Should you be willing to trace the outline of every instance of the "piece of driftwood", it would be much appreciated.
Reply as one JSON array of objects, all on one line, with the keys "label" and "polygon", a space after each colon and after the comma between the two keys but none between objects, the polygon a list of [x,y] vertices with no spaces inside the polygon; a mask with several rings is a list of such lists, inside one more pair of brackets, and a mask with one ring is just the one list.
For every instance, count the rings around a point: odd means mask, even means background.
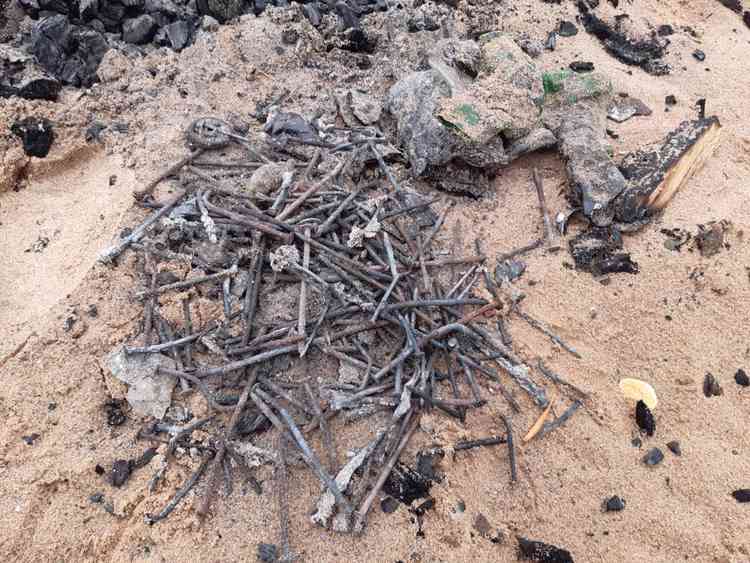
[{"label": "piece of driftwood", "polygon": [[627,181],[627,186],[615,203],[617,219],[624,222],[635,221],[663,209],[688,180],[699,170],[712,155],[720,140],[721,124],[716,116],[681,122],[675,130],[670,133],[660,147],[652,150],[641,150],[628,154],[623,160],[620,167]]}]

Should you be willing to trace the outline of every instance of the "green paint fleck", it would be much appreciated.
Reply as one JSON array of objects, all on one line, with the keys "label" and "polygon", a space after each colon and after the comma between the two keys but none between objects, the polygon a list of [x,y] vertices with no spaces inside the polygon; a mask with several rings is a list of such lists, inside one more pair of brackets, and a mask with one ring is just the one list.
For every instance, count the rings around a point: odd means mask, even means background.
[{"label": "green paint fleck", "polygon": [[543,81],[544,94],[552,94],[562,90],[564,81],[573,73],[568,70],[561,70],[559,71],[544,72],[542,77]]},{"label": "green paint fleck", "polygon": [[478,124],[480,120],[479,114],[476,111],[471,105],[467,104],[463,104],[456,107],[457,112],[463,116],[464,120],[468,125],[473,126]]}]

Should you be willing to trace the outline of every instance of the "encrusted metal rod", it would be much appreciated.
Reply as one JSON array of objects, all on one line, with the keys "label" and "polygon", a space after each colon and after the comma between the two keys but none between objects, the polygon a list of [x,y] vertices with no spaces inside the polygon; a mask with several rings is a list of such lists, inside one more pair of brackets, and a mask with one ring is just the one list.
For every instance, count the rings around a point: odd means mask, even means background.
[{"label": "encrusted metal rod", "polygon": [[186,193],[185,191],[178,191],[175,196],[170,199],[156,212],[152,214],[149,218],[136,228],[127,236],[121,239],[112,246],[100,253],[98,260],[103,263],[107,264],[111,263],[131,244],[139,241],[145,234],[148,228],[168,213],[182,200]]},{"label": "encrusted metal rod", "polygon": [[[276,401],[257,387],[250,396],[257,406],[279,431],[286,435],[288,429],[304,460],[315,473],[324,485],[331,491],[340,507],[346,513],[352,513],[352,507],[343,495],[335,481],[331,476],[322,466],[320,462],[305,440],[302,434],[287,411],[280,406]],[[284,423],[270,410],[268,404],[272,405],[283,419]]]},{"label": "encrusted metal rod", "polygon": [[136,293],[137,298],[141,298],[153,295],[157,295],[174,290],[184,290],[199,284],[212,281],[221,280],[229,276],[233,276],[238,273],[238,268],[234,264],[231,268],[212,274],[157,287],[154,291],[150,290],[141,291]]}]

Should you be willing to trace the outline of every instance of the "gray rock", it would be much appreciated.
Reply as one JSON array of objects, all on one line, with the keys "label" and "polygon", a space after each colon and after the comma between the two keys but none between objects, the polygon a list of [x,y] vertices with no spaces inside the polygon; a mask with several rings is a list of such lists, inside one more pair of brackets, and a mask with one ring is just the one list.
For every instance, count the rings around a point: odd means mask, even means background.
[{"label": "gray rock", "polygon": [[[542,130],[539,105],[543,96],[541,77],[532,61],[508,35],[496,33],[482,35],[478,44],[470,41],[441,40],[428,55],[429,70],[412,73],[395,84],[388,93],[385,108],[396,118],[399,137],[405,147],[414,175],[432,178],[441,189],[479,196],[489,188],[489,178],[524,151],[554,145],[554,138],[550,131]],[[506,144],[509,140],[516,147],[511,152]]]},{"label": "gray rock", "polygon": [[539,40],[533,39],[525,34],[523,34],[515,40],[516,42],[523,51],[532,58],[537,58],[542,54],[545,48],[544,43]]},{"label": "gray rock", "polygon": [[136,18],[126,19],[122,25],[122,37],[125,42],[138,45],[147,43],[152,40],[157,29],[157,24],[153,17],[147,14],[144,14]]},{"label": "gray rock", "polygon": [[494,274],[496,283],[501,284],[504,282],[513,282],[521,277],[526,270],[526,263],[520,260],[507,260],[497,264]]},{"label": "gray rock", "polygon": [[201,29],[205,31],[215,32],[219,29],[220,23],[213,17],[209,15],[204,15],[201,21]]},{"label": "gray rock", "polygon": [[667,443],[668,448],[673,454],[677,456],[681,456],[682,454],[681,446],[679,442],[679,441],[674,440]]},{"label": "gray rock", "polygon": [[365,93],[356,89],[350,91],[349,95],[351,110],[355,117],[362,123],[366,125],[370,125],[376,123],[380,118],[382,110],[381,104]]},{"label": "gray rock", "polygon": [[652,114],[652,110],[645,105],[641,100],[628,96],[617,96],[609,106],[607,115],[608,119],[621,123],[629,119],[634,116],[648,116]]},{"label": "gray rock", "polygon": [[613,203],[626,187],[625,179],[610,155],[604,126],[605,110],[611,99],[611,82],[598,72],[582,76],[569,70],[544,73],[543,79],[545,92],[543,118],[544,124],[555,133],[558,141],[558,150],[566,161],[567,173],[573,190],[581,202],[584,214],[597,226],[608,226],[614,218]]},{"label": "gray rock", "polygon": [[126,354],[124,349],[118,349],[111,353],[106,360],[107,365],[114,377],[129,386],[126,399],[136,413],[146,416],[152,416],[158,419],[163,418],[171,403],[172,393],[176,383],[175,378],[158,373],[157,368],[161,366],[174,369],[175,365],[173,360],[160,354]]}]

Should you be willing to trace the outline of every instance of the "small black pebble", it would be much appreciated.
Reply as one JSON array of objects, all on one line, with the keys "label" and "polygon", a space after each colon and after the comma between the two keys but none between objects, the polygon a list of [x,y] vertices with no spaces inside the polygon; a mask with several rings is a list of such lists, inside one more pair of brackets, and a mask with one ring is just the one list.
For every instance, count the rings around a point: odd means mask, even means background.
[{"label": "small black pebble", "polygon": [[41,436],[37,433],[32,433],[31,435],[23,436],[22,435],[22,439],[27,445],[32,446],[34,445],[35,440],[39,438]]},{"label": "small black pebble", "polygon": [[92,503],[97,504],[102,503],[104,499],[104,494],[100,492],[98,492],[93,494],[89,497],[89,501]]},{"label": "small black pebble", "polygon": [[619,138],[619,134],[618,134],[614,131],[610,129],[605,129],[606,133],[609,137],[613,139],[617,139]]},{"label": "small black pebble", "polygon": [[737,371],[734,377],[737,384],[741,386],[746,387],[750,386],[750,379],[747,374],[744,370],[740,368]]},{"label": "small black pebble", "polygon": [[719,396],[723,394],[723,391],[717,379],[710,373],[706,373],[703,384],[703,392],[706,397]]},{"label": "small black pebble", "polygon": [[106,472],[104,468],[100,465],[98,463],[95,467],[95,471],[98,475],[102,475]]},{"label": "small black pebble", "polygon": [[664,458],[664,454],[660,449],[655,447],[648,451],[648,452],[643,458],[643,463],[649,466],[653,466],[657,465],[662,462]]},{"label": "small black pebble", "polygon": [[677,456],[681,456],[682,453],[680,444],[678,441],[674,440],[675,441],[671,441],[666,444],[668,448],[673,454]]},{"label": "small black pebble", "polygon": [[264,543],[260,543],[258,546],[258,553],[257,551],[258,560],[264,563],[275,563],[279,558],[278,549],[276,545]]},{"label": "small black pebble", "polygon": [[618,512],[624,510],[625,506],[625,501],[619,497],[620,496],[615,495],[605,501],[604,508],[606,512]]},{"label": "small black pebble", "polygon": [[665,97],[665,104],[668,106],[672,106],[677,104],[677,100],[675,96],[671,94]]},{"label": "small black pebble", "polygon": [[660,25],[657,29],[657,34],[660,36],[667,36],[671,35],[675,32],[674,31],[671,25],[665,24],[664,25]]},{"label": "small black pebble", "polygon": [[638,427],[649,436],[653,436],[656,428],[655,421],[652,413],[646,404],[641,400],[639,400],[636,405],[635,416]]},{"label": "small black pebble", "polygon": [[738,489],[733,492],[732,495],[739,503],[746,503],[750,502],[750,489]]},{"label": "small black pebble", "polygon": [[56,402],[50,402],[47,407],[49,412],[51,412],[57,409],[58,405]]},{"label": "small black pebble", "polygon": [[87,309],[87,314],[92,318],[96,318],[98,315],[98,309],[96,304],[90,304]]},{"label": "small black pebble", "polygon": [[706,57],[705,53],[701,50],[695,50],[692,55],[696,60],[700,61],[704,61]]},{"label": "small black pebble", "polygon": [[594,62],[578,61],[574,61],[569,64],[569,68],[575,72],[581,73],[584,72],[590,72],[594,70]]}]

